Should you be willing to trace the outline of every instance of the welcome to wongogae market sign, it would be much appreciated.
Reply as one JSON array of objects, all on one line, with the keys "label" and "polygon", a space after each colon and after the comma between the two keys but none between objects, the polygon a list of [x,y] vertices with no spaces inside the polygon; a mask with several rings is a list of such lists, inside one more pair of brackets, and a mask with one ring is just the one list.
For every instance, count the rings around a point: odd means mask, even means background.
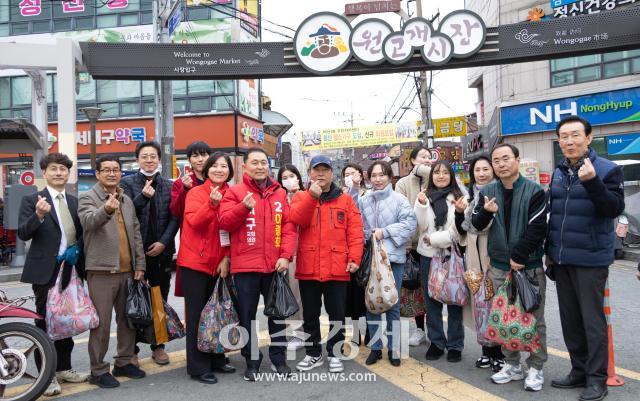
[{"label": "welcome to wongogae market sign", "polygon": [[220,43],[181,44],[103,43],[81,42],[84,63],[90,74],[97,79],[254,79],[340,75],[365,75],[508,64],[634,49],[640,48],[640,7],[633,6],[614,10],[572,17],[487,27],[480,16],[468,10],[459,10],[445,16],[436,27],[423,18],[411,18],[397,31],[386,22],[376,18],[365,18],[353,26],[346,18],[332,12],[321,12],[310,16],[301,23],[292,42]]}]

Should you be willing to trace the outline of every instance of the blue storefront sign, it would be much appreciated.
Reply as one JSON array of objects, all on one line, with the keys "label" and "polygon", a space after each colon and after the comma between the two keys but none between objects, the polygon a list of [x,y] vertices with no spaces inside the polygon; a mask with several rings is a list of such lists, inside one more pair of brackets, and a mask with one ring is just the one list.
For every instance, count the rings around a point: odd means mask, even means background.
[{"label": "blue storefront sign", "polygon": [[550,0],[550,4],[552,8],[559,7],[579,1],[580,0]]},{"label": "blue storefront sign", "polygon": [[619,135],[611,136],[607,137],[607,151],[608,155],[621,155],[636,154],[640,153],[640,133],[632,133],[634,134]]},{"label": "blue storefront sign", "polygon": [[627,89],[561,99],[557,99],[501,108],[501,131],[503,136],[514,135],[536,132],[553,131],[558,122],[569,115],[578,115],[586,119],[593,125],[603,125],[636,121],[640,121],[640,88]]}]

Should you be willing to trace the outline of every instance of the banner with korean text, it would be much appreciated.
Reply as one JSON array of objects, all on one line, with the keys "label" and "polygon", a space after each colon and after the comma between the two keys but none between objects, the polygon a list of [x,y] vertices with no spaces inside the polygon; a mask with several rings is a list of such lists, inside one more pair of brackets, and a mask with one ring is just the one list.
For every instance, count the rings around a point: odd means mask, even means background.
[{"label": "banner with korean text", "polygon": [[305,130],[301,131],[302,144],[302,151],[308,151],[372,146],[386,144],[393,144],[415,142],[421,141],[418,139],[420,122],[409,122],[407,123],[393,123],[347,128],[332,128],[313,130]]}]

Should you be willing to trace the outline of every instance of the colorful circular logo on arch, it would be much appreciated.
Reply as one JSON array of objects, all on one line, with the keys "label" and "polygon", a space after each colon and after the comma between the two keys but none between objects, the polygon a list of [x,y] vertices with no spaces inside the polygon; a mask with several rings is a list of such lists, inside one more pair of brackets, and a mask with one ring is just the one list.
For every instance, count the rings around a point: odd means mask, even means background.
[{"label": "colorful circular logo on arch", "polygon": [[337,56],[341,53],[348,52],[348,48],[344,41],[340,36],[340,31],[336,27],[324,22],[316,32],[310,35],[305,47],[302,49],[301,54],[303,57],[324,58],[328,58]]}]

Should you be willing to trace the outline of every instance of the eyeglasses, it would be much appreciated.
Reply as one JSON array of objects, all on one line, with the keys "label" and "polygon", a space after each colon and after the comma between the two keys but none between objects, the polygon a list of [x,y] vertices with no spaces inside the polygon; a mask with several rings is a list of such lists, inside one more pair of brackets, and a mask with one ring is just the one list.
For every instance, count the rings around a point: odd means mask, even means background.
[{"label": "eyeglasses", "polygon": [[506,164],[507,163],[511,160],[513,159],[513,157],[505,156],[505,157],[498,159],[493,159],[491,164],[498,165],[502,163]]},{"label": "eyeglasses", "polygon": [[119,169],[103,169],[99,170],[102,174],[109,175],[117,175],[121,173],[121,170]]}]

